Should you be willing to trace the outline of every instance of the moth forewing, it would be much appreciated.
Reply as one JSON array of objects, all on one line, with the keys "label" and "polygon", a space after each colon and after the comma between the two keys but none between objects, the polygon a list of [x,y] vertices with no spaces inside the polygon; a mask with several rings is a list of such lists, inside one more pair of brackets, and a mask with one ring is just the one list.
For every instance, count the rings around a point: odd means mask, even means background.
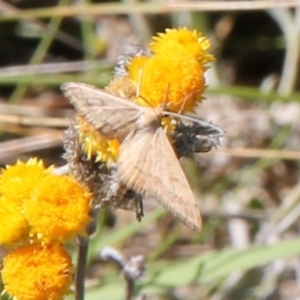
[{"label": "moth forewing", "polygon": [[118,176],[125,182],[127,186],[146,196],[155,198],[167,209],[189,226],[194,229],[201,229],[201,218],[198,206],[184,173],[169,141],[162,128],[158,127],[155,131],[147,131],[139,130],[134,134],[129,134],[121,145],[120,154],[118,161]]},{"label": "moth forewing", "polygon": [[161,120],[163,113],[162,108],[143,107],[126,99],[111,94],[105,91],[83,83],[65,83],[61,88],[65,95],[75,107],[78,113],[84,117],[96,129],[108,137],[116,137],[121,141],[120,152],[117,163],[117,174],[121,181],[130,189],[132,189],[144,196],[148,196],[156,198],[162,205],[178,217],[189,226],[195,229],[201,228],[201,219],[199,210],[195,199],[183,171],[172,147],[168,139],[161,126]]},{"label": "moth forewing", "polygon": [[139,122],[140,119],[144,112],[145,108],[129,100],[112,94],[104,90],[98,89],[90,85],[82,83],[69,82],[62,85],[61,88],[64,94],[75,108],[79,115],[81,115],[96,129],[109,138],[117,138],[121,140],[130,132],[134,130]]}]

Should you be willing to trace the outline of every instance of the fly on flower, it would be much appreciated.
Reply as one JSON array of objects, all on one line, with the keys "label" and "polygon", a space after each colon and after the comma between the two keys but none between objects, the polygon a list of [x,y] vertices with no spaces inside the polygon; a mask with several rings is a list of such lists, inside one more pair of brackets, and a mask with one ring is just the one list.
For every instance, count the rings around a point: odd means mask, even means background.
[{"label": "fly on flower", "polygon": [[179,218],[185,223],[192,228],[197,229],[201,228],[201,218],[197,203],[171,144],[161,125],[161,120],[163,116],[169,115],[169,112],[163,111],[161,107],[154,108],[143,107],[129,100],[111,94],[105,91],[83,83],[65,83],[61,87],[65,95],[75,107],[78,113],[84,117],[93,127],[109,138],[117,138],[121,143],[119,156],[117,162],[117,175],[127,188],[135,191],[143,196],[157,199],[161,204]]}]

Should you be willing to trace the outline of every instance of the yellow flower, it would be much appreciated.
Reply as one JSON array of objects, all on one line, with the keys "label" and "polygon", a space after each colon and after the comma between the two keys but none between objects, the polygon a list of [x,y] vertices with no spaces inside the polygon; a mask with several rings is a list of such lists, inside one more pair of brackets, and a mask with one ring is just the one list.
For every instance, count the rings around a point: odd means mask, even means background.
[{"label": "yellow flower", "polygon": [[135,84],[139,94],[136,100],[141,105],[149,105],[155,107],[164,104],[169,111],[182,112],[193,110],[197,101],[201,101],[205,86],[204,72],[207,68],[206,64],[214,60],[213,55],[206,53],[210,48],[210,41],[195,30],[192,31],[185,28],[167,29],[166,33],[162,33],[152,39],[149,47],[153,54],[152,56],[139,56],[133,58],[128,66],[128,75]]},{"label": "yellow flower", "polygon": [[30,245],[21,247],[7,255],[3,261],[2,278],[5,290],[9,295],[19,300],[57,300],[62,299],[65,295],[69,293],[69,287],[72,282],[73,273],[73,269],[69,255],[63,248],[57,245],[49,245],[45,247],[38,245]]},{"label": "yellow flower", "polygon": [[119,141],[116,139],[109,139],[96,130],[90,125],[82,118],[78,117],[77,129],[79,134],[79,139],[83,149],[89,160],[94,156],[96,162],[101,161],[105,162],[109,165],[112,162],[116,161],[119,153]]},{"label": "yellow flower", "polygon": [[16,203],[21,208],[24,201],[30,199],[32,190],[39,180],[51,173],[53,167],[46,169],[44,166],[42,161],[35,158],[30,158],[26,163],[19,161],[13,166],[7,166],[2,172],[0,179],[0,194],[3,198]]},{"label": "yellow flower", "polygon": [[52,168],[45,169],[42,161],[35,158],[31,158],[26,163],[19,161],[13,166],[8,166],[3,170],[0,176],[0,216],[2,225],[0,228],[0,244],[4,244],[8,246],[18,243],[29,243],[28,236],[30,228],[28,223],[23,214],[23,208],[24,202],[31,200],[32,192],[40,180],[47,176],[51,173]]},{"label": "yellow flower", "polygon": [[197,61],[203,65],[207,63],[215,60],[213,55],[207,53],[210,49],[211,45],[209,40],[196,30],[189,30],[184,27],[177,29],[166,29],[166,33],[160,33],[157,37],[153,37],[152,41],[149,46],[154,54],[160,54],[162,53],[171,55],[175,52],[181,52],[194,57]]},{"label": "yellow flower", "polygon": [[29,226],[26,220],[22,214],[18,205],[14,202],[10,201],[6,199],[0,199],[0,218],[1,222],[0,231],[0,244],[4,244],[10,246],[16,243],[26,242],[26,238],[28,237],[29,231]]},{"label": "yellow flower", "polygon": [[91,194],[86,189],[81,187],[76,180],[68,176],[56,176],[51,173],[52,168],[46,169],[41,162],[36,159],[30,159],[27,163],[17,162],[16,165],[8,167],[3,172],[0,178],[0,188],[1,192],[0,205],[0,215],[3,225],[0,229],[0,243],[6,244],[23,243],[29,242],[33,239],[38,239],[43,243],[48,243],[54,241],[63,241],[77,234],[82,232],[90,220],[89,214]]},{"label": "yellow flower", "polygon": [[[115,95],[132,100],[143,106],[157,107],[162,106],[167,110],[182,113],[193,110],[196,104],[203,99],[202,95],[205,88],[205,82],[204,73],[207,68],[206,64],[214,60],[214,57],[208,53],[210,46],[210,41],[200,33],[195,30],[189,30],[185,28],[169,29],[153,38],[149,46],[150,50],[137,49],[121,58],[119,64],[116,69],[115,77],[106,89]],[[78,123],[76,128],[79,138],[79,142],[82,146],[79,153],[84,152],[88,160],[92,160],[98,162],[105,162],[109,168],[111,162],[115,162],[119,154],[119,141],[116,139],[109,139],[97,131],[84,120],[78,118]],[[176,125],[171,118],[166,118],[161,122],[168,133],[173,132]]]},{"label": "yellow flower", "polygon": [[[142,63],[139,59],[133,59],[129,68],[129,72],[131,79],[139,85],[140,93],[140,98],[139,102],[142,106],[144,101],[145,102],[154,107],[161,105],[165,105],[170,111],[180,112],[184,112],[188,110],[192,110],[198,100],[200,100],[205,87],[204,70],[202,65],[192,56],[185,53],[177,52],[175,50],[172,52],[162,53],[150,57]],[[137,63],[139,67],[136,66]]]},{"label": "yellow flower", "polygon": [[28,222],[31,228],[30,231],[33,238],[37,238],[41,243],[49,243],[55,241],[63,242],[76,235],[83,232],[90,219],[89,215],[91,195],[86,188],[83,188],[76,180],[69,176],[60,176],[50,175],[46,178],[45,178],[39,182],[33,192],[31,200],[24,203],[24,215]]}]

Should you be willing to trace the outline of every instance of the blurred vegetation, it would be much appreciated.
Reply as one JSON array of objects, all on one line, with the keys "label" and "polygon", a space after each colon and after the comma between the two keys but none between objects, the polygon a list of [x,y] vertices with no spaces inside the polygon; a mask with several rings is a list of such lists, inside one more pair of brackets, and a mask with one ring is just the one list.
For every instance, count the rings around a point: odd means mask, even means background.
[{"label": "blurred vegetation", "polygon": [[[192,5],[174,9],[161,2],[126,1],[113,3],[91,1],[47,0],[41,1],[23,0],[0,1],[0,165],[13,164],[17,159],[26,160],[34,155],[42,158],[47,164],[64,165],[61,136],[73,111],[59,91],[59,84],[69,81],[87,82],[102,87],[109,81],[117,57],[130,43],[146,46],[151,36],[168,28],[183,26],[201,31],[211,39],[216,62],[208,71],[206,100],[196,110],[199,117],[218,125],[226,132],[221,147],[183,162],[203,213],[204,225],[201,232],[191,231],[154,203],[146,203],[146,217],[138,224],[133,214],[121,211],[100,213],[98,232],[91,242],[86,280],[86,299],[124,299],[125,285],[117,269],[100,259],[99,253],[104,246],[113,246],[126,256],[143,255],[147,262],[145,278],[136,286],[136,296],[145,294],[147,299],[205,299],[222,300],[229,299],[250,300],[259,299],[278,300],[299,299],[300,289],[299,266],[300,241],[299,234],[300,198],[299,164],[300,154],[300,96],[299,92],[300,8],[276,7],[282,1],[271,1],[274,8],[246,10],[242,0],[238,9],[226,10],[229,0],[218,7],[207,11],[197,9],[191,4],[215,1],[183,2]],[[253,6],[260,1],[252,1]],[[72,9],[65,7],[72,4]]]}]

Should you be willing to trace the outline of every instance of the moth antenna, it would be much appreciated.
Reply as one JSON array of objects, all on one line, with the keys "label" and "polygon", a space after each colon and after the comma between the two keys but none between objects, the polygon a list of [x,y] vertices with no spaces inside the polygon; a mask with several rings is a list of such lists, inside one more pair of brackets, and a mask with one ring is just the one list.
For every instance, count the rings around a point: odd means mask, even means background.
[{"label": "moth antenna", "polygon": [[165,110],[167,107],[168,95],[170,87],[170,83],[168,81],[166,92],[163,106],[163,110]]},{"label": "moth antenna", "polygon": [[201,90],[199,89],[195,91],[190,93],[190,94],[187,95],[182,103],[182,104],[178,112],[178,114],[182,114],[184,108],[189,98],[191,97],[198,92],[201,92]]},{"label": "moth antenna", "polygon": [[215,125],[210,122],[203,121],[199,119],[194,116],[190,115],[186,115],[173,112],[166,111],[162,112],[166,115],[175,117],[176,118],[199,124],[201,126],[208,126],[208,125],[213,128],[217,131],[220,133],[218,134],[224,134],[223,130],[216,125]]},{"label": "moth antenna", "polygon": [[149,106],[149,107],[153,108],[153,107],[149,101],[141,95],[141,88],[142,78],[143,74],[142,76],[143,71],[141,67],[138,72],[138,83],[136,93],[136,98],[140,98],[144,100]]},{"label": "moth antenna", "polygon": [[136,97],[138,97],[136,98],[141,97],[141,87],[142,79],[143,73],[142,75],[143,71],[141,67],[138,72],[138,83],[136,93]]}]

